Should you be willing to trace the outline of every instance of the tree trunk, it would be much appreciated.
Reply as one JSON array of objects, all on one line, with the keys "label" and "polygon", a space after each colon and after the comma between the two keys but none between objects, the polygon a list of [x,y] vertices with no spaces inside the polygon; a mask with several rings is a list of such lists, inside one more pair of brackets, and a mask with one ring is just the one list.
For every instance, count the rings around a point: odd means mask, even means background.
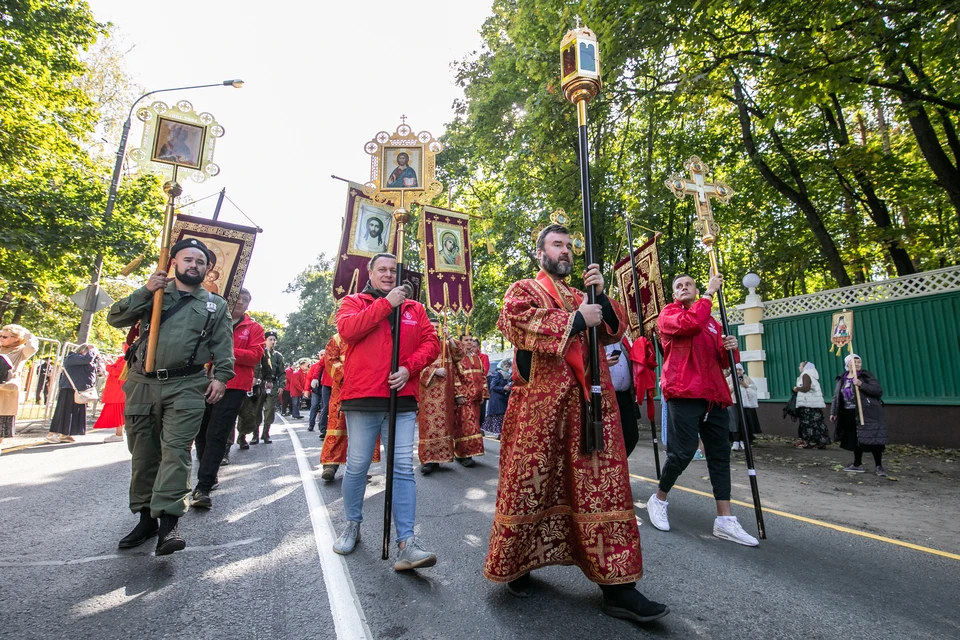
[{"label": "tree trunk", "polygon": [[937,179],[937,181],[946,192],[955,210],[958,222],[960,222],[960,173],[943,148],[926,110],[921,103],[908,99],[901,95],[900,99],[905,109],[910,124],[921,152]]},{"label": "tree trunk", "polygon": [[786,149],[778,144],[778,148],[790,168],[791,174],[798,188],[793,188],[782,178],[776,174],[764,160],[758,150],[752,131],[751,117],[745,102],[743,88],[740,82],[737,78],[734,83],[734,97],[738,112],[742,135],[749,157],[766,181],[780,193],[789,199],[804,215],[809,226],[820,246],[831,273],[839,287],[844,287],[852,284],[836,244],[823,223],[822,216],[808,196],[795,159],[787,153]]}]

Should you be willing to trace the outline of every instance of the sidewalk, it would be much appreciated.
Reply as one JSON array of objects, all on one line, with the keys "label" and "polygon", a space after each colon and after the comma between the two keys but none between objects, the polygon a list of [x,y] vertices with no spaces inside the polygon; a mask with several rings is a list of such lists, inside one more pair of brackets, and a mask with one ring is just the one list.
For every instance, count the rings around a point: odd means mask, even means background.
[{"label": "sidewalk", "polygon": [[[48,432],[49,421],[41,419],[33,419],[31,420],[18,420],[16,424],[15,435],[9,438],[5,438],[0,445],[0,452],[5,453],[14,451],[45,443],[45,437]],[[102,433],[104,438],[112,432],[111,428],[94,431],[92,428],[99,414],[91,415],[87,414],[87,435]]]}]

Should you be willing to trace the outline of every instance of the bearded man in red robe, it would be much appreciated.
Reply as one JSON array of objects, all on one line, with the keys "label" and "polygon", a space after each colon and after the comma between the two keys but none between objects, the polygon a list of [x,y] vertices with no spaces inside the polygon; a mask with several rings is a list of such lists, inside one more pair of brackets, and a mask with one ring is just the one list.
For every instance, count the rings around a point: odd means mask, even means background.
[{"label": "bearded man in red robe", "polygon": [[670,613],[667,606],[648,600],[634,587],[643,574],[639,530],[634,508],[620,418],[606,359],[600,358],[604,450],[585,453],[581,446],[589,387],[587,328],[596,327],[600,344],[617,343],[627,325],[623,308],[603,294],[604,281],[597,264],[588,265],[583,277],[585,286],[595,286],[597,304],[587,304],[585,295],[564,282],[572,269],[572,242],[567,228],[550,224],[538,236],[536,255],[542,269],[536,278],[517,282],[508,289],[497,326],[516,349],[513,372],[514,386],[503,424],[496,510],[484,575],[491,581],[505,583],[511,595],[528,598],[533,592],[532,570],[551,565],[577,565],[603,592],[602,610],[609,615],[639,622],[649,622]]}]

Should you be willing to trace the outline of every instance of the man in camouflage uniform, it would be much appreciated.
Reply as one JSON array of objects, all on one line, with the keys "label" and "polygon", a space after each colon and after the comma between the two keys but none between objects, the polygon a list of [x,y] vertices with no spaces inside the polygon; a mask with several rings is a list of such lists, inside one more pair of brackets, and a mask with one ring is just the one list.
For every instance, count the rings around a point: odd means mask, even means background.
[{"label": "man in camouflage uniform", "polygon": [[[141,336],[128,351],[129,373],[123,389],[126,395],[125,414],[128,447],[132,455],[132,471],[129,496],[130,511],[140,514],[140,523],[118,543],[121,548],[135,548],[154,535],[158,535],[156,555],[166,555],[185,548],[185,542],[178,529],[178,520],[185,512],[190,489],[191,447],[200,427],[206,404],[214,404],[224,396],[226,383],[234,376],[233,340],[230,317],[226,300],[200,287],[208,268],[211,253],[203,243],[195,239],[184,239],[171,248],[174,277],[161,270],[153,274],[145,285],[111,307],[108,320],[113,327],[124,328],[141,322]],[[149,373],[145,371],[146,342],[151,331],[159,331],[155,370]],[[154,292],[162,289],[164,293],[160,326],[150,327]],[[209,373],[204,366],[208,362],[213,365]]]}]

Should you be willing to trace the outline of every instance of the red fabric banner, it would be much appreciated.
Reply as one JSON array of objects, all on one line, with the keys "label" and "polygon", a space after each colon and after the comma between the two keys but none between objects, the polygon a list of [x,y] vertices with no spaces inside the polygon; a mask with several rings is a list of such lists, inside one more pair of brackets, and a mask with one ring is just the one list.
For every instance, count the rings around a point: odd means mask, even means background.
[{"label": "red fabric banner", "polygon": [[433,206],[424,206],[422,212],[422,256],[426,271],[425,275],[427,298],[426,307],[438,315],[446,310],[462,311],[469,316],[473,309],[471,263],[469,236],[469,215]]},{"label": "red fabric banner", "polygon": [[363,289],[367,282],[367,264],[370,258],[377,253],[388,252],[396,254],[396,226],[393,216],[393,205],[389,202],[382,206],[363,194],[361,185],[350,182],[348,186],[347,200],[343,221],[341,241],[336,263],[333,281],[333,295],[336,300],[342,300],[345,296],[357,293]]},{"label": "red fabric banner", "polygon": [[[637,266],[636,281],[631,274],[631,261],[629,255],[615,264],[615,275],[621,302],[627,310],[630,337],[634,340],[641,335],[652,336],[659,314],[666,304],[657,246],[656,238],[651,238],[634,251]],[[639,287],[642,310],[638,318],[634,292],[635,281],[639,283]]]}]

